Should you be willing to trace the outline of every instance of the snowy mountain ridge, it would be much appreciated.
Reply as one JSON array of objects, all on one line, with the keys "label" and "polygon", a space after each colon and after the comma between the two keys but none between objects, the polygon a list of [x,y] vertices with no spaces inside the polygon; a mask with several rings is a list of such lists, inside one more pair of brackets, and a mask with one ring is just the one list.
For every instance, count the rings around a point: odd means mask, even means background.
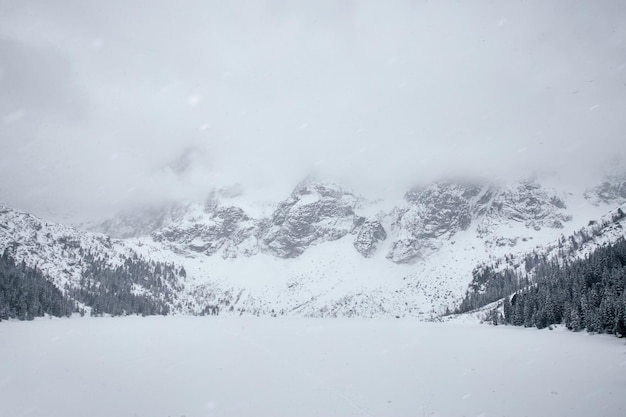
[{"label": "snowy mountain ridge", "polygon": [[116,245],[116,241],[103,234],[85,233],[70,227],[47,222],[32,215],[12,209],[0,203],[0,247],[2,251],[8,250],[13,257],[31,266],[36,267],[49,276],[53,283],[62,290],[66,284],[75,284],[80,280],[81,270],[81,259],[85,251],[92,251],[96,253],[109,255],[114,257],[124,251],[123,247]]},{"label": "snowy mountain ridge", "polygon": [[[59,288],[80,286],[84,252],[103,254],[112,269],[134,258],[173,266],[172,271],[186,271],[167,284],[172,295],[167,300],[171,312],[198,314],[211,309],[240,314],[293,314],[309,316],[417,316],[428,318],[454,307],[463,296],[477,265],[524,253],[570,234],[610,209],[619,198],[603,203],[589,201],[598,191],[560,192],[535,180],[520,180],[504,186],[440,181],[408,192],[392,210],[377,210],[375,204],[336,184],[308,179],[296,187],[289,197],[273,206],[256,212],[232,203],[243,200],[240,194],[213,193],[205,202],[174,205],[148,211],[149,215],[113,219],[101,226],[117,238],[49,223],[5,206],[0,207],[0,249],[8,248],[16,259],[43,270]],[[154,290],[136,281],[133,292],[155,295]],[[615,239],[618,235],[601,232],[606,239]]]},{"label": "snowy mountain ridge", "polygon": [[[196,203],[164,207],[160,210],[152,208],[138,215],[116,218],[103,223],[97,230],[119,238],[149,236],[155,241],[164,243],[174,250],[188,253],[219,254],[226,259],[268,253],[280,258],[295,258],[312,246],[342,238],[349,234],[355,236],[353,245],[363,256],[371,257],[388,237],[392,243],[386,254],[387,258],[396,263],[413,263],[439,249],[441,242],[451,239],[456,233],[466,230],[472,225],[477,225],[478,236],[492,246],[515,246],[518,240],[545,228],[560,229],[572,219],[563,197],[554,190],[532,180],[517,181],[506,186],[471,184],[442,181],[409,191],[390,211],[379,210],[372,215],[371,202],[336,184],[308,179],[297,186],[287,199],[277,203],[272,212],[264,217],[256,217],[227,199],[220,199],[214,191],[204,204]],[[512,229],[522,234],[509,239]],[[521,222],[522,227],[514,227]]]}]

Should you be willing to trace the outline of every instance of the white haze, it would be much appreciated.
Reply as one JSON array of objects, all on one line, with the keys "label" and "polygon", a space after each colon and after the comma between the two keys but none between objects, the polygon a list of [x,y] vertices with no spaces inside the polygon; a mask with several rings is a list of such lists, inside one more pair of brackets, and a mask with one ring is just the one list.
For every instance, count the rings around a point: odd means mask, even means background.
[{"label": "white haze", "polygon": [[0,201],[34,212],[85,218],[103,216],[121,208],[171,198],[202,198],[211,188],[238,182],[269,197],[284,197],[296,183],[311,172],[330,177],[371,193],[399,192],[416,183],[450,175],[480,177],[523,175],[536,171],[557,171],[580,182],[595,174],[623,147],[626,119],[626,5],[624,1],[409,1],[90,1],[0,0]]}]

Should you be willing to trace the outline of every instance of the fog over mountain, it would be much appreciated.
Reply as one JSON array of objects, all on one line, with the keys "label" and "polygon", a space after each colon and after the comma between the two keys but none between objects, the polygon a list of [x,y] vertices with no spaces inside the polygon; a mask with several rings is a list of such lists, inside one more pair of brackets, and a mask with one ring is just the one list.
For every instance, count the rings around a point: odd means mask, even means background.
[{"label": "fog over mountain", "polygon": [[547,2],[501,1],[277,1],[56,1],[0,0],[0,200],[30,212],[84,220],[102,217],[126,207],[173,198],[202,198],[211,188],[238,182],[258,196],[284,196],[310,172],[333,178],[371,194],[401,193],[412,185],[443,176],[495,178],[553,171],[580,183],[600,174],[609,159],[621,156],[626,129],[626,2],[617,0],[599,2],[555,0]]}]

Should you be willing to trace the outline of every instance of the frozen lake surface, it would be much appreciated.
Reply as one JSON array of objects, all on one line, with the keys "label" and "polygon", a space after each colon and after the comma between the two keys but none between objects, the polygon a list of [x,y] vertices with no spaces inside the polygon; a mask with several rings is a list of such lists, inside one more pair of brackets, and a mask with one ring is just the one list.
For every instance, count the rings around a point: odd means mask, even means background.
[{"label": "frozen lake surface", "polygon": [[232,317],[127,317],[123,318],[74,318],[0,323],[0,416],[104,417],[289,416],[510,416],[626,416],[626,344],[615,337],[580,333],[458,323],[425,323],[404,319],[323,319]]}]

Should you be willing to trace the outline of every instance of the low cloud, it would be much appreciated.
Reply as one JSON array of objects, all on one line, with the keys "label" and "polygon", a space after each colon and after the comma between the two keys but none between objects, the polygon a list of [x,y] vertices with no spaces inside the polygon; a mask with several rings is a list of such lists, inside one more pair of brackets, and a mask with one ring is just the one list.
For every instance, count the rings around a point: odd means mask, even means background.
[{"label": "low cloud", "polygon": [[601,171],[604,163],[623,146],[626,123],[626,11],[623,2],[558,1],[541,4],[490,1],[469,5],[450,2],[284,1],[183,2],[174,4],[168,1],[48,2],[42,0],[0,3],[0,166],[0,200],[27,210],[84,218],[105,216],[124,207],[173,198],[202,198],[211,188],[238,182],[270,196],[282,195],[309,173],[331,177],[371,193],[400,192],[414,184],[445,176],[480,177],[516,176],[538,171],[557,171],[574,181],[583,181]]}]

